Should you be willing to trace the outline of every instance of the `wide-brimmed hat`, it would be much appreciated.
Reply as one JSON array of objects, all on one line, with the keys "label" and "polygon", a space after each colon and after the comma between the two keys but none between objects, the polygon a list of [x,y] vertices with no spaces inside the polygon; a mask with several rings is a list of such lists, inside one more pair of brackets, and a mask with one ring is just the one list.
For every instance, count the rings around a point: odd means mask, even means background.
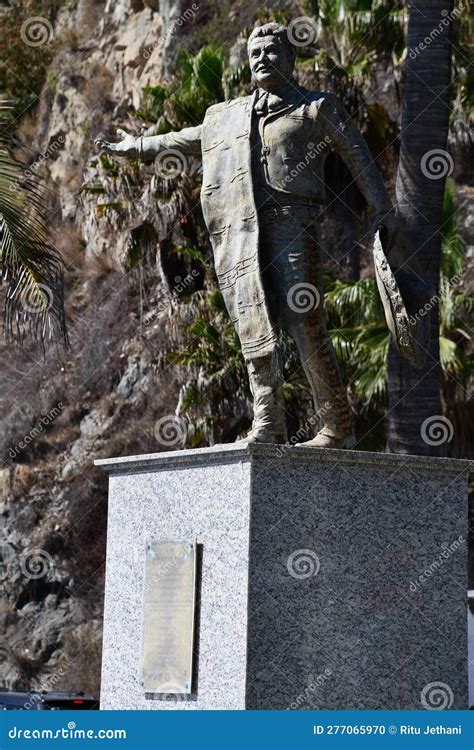
[{"label": "wide-brimmed hat", "polygon": [[386,322],[399,353],[415,367],[420,370],[426,361],[430,337],[430,312],[435,293],[432,285],[421,277],[421,270],[406,238],[399,232],[388,251],[384,246],[380,230],[375,233],[373,252],[376,280],[380,296],[384,307]]}]

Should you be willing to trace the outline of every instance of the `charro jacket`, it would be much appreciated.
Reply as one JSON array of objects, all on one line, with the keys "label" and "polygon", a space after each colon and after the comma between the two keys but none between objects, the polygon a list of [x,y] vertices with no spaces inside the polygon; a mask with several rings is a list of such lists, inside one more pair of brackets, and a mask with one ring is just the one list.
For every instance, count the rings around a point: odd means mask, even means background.
[{"label": "charro jacket", "polygon": [[[163,135],[142,138],[142,151],[143,158],[152,158],[164,148],[202,157],[203,175],[201,194],[202,209],[211,240],[217,277],[230,316],[238,332],[244,355],[247,359],[271,353],[277,340],[269,315],[259,266],[259,225],[252,178],[251,137],[255,119],[254,104],[259,94],[255,94],[211,106],[207,111],[202,125]],[[298,196],[319,203],[325,202],[324,164],[329,148],[333,148],[341,155],[373,211],[381,214],[391,207],[381,178],[365,141],[338,100],[332,94],[312,92],[295,86],[291,99],[277,111],[266,114],[260,126],[261,143],[266,181],[276,194],[281,193],[281,204],[285,206],[285,196],[291,195],[293,204]]]}]

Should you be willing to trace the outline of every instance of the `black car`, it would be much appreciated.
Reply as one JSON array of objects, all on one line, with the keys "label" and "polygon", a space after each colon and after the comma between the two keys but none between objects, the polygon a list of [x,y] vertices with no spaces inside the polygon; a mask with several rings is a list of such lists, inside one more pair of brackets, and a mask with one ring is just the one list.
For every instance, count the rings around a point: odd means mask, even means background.
[{"label": "black car", "polygon": [[36,691],[26,692],[4,691],[0,693],[0,710],[93,710],[99,708],[98,702],[92,695],[81,692],[40,692]]}]

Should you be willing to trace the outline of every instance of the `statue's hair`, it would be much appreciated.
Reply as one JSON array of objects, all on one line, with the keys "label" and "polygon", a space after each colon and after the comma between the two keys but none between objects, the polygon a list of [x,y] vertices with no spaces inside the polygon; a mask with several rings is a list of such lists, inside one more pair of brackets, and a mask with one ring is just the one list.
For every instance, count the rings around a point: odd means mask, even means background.
[{"label": "statue's hair", "polygon": [[275,37],[277,41],[285,46],[292,57],[294,57],[296,53],[296,49],[290,41],[286,27],[280,24],[274,22],[270,22],[260,26],[256,27],[249,36],[247,43],[247,49],[249,50],[252,42],[257,38],[270,36]]}]

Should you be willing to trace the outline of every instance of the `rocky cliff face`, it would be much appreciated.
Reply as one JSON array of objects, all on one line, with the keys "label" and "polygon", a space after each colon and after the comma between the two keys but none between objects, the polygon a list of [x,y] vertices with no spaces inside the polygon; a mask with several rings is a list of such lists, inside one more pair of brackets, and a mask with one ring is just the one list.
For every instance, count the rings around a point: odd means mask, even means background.
[{"label": "rocky cliff face", "polygon": [[[233,439],[249,425],[250,411],[245,382],[229,335],[224,358],[212,339],[221,327],[217,305],[213,330],[200,322],[204,270],[200,261],[173,252],[191,238],[186,214],[200,209],[192,180],[173,198],[151,167],[100,160],[93,139],[101,134],[113,140],[118,126],[136,134],[147,132],[137,112],[144,106],[143,88],[172,81],[180,47],[200,46],[203,37],[214,39],[212,32],[199,33],[221,15],[231,68],[240,66],[246,48],[238,33],[250,22],[260,2],[239,0],[225,5],[183,0],[77,0],[54,4],[59,9],[45,37],[53,52],[40,100],[32,115],[23,118],[17,136],[22,147],[20,157],[49,184],[48,201],[51,235],[66,261],[65,294],[71,344],[69,351],[17,351],[0,340],[0,424],[0,582],[0,687],[99,691],[107,489],[106,478],[92,466],[95,458],[174,449]],[[384,92],[393,121],[399,116],[391,74],[373,87]],[[205,364],[211,362],[219,375],[218,386],[210,380]],[[190,291],[198,292],[190,304],[179,304]],[[192,420],[189,409],[191,378],[194,409]],[[185,343],[194,357],[178,355]],[[12,3],[0,3],[0,13],[8,13]],[[303,10],[293,3],[294,15],[303,15]],[[340,216],[334,236],[340,238]],[[193,323],[193,338],[185,331]],[[205,247],[204,234],[196,244]],[[276,10],[278,1],[265,4]],[[139,244],[141,261],[134,257]]]},{"label": "rocky cliff face", "polygon": [[[114,140],[116,126],[140,132],[140,122],[130,114],[141,106],[143,87],[167,80],[173,71],[178,49],[192,32],[195,14],[192,6],[179,0],[146,3],[139,0],[81,1],[63,4],[54,22],[52,40],[55,52],[35,115],[23,122],[18,134],[32,169],[44,175],[49,186],[49,221],[54,241],[68,263],[65,282],[71,346],[68,352],[49,351],[45,359],[36,351],[17,352],[1,343],[2,354],[0,418],[3,428],[0,440],[3,462],[0,472],[0,577],[4,585],[0,609],[0,686],[99,691],[101,622],[104,568],[107,480],[92,466],[95,457],[179,448],[186,438],[188,427],[180,397],[189,370],[169,365],[166,353],[178,346],[185,326],[192,320],[193,310],[176,313],[176,297],[199,273],[164,258],[158,241],[164,237],[166,223],[156,207],[156,178],[151,169],[135,175],[108,173],[99,161],[93,139],[102,133]],[[144,227],[150,230],[148,269],[139,264],[134,272],[126,273],[134,233]],[[166,230],[178,243],[180,226],[169,232],[169,221]],[[241,400],[243,413],[249,408],[243,393]]]}]

